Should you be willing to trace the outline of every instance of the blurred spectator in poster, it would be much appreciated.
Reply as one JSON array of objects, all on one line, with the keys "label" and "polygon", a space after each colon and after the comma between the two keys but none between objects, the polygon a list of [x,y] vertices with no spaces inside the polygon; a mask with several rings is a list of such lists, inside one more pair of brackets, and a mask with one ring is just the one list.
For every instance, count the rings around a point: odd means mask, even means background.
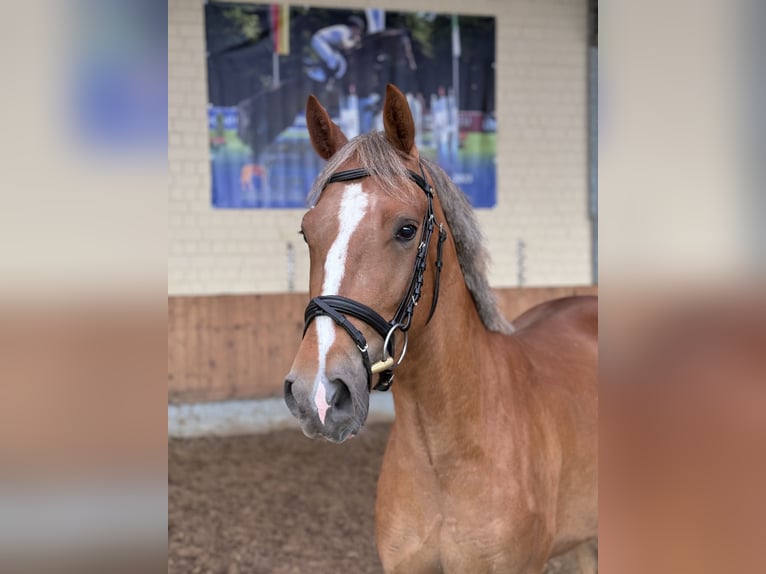
[{"label": "blurred spectator in poster", "polygon": [[366,133],[377,128],[378,123],[376,118],[381,116],[382,104],[382,100],[380,96],[377,92],[373,92],[366,97],[359,99],[360,121],[360,133]]},{"label": "blurred spectator in poster", "polygon": [[439,163],[449,171],[457,164],[457,158],[459,143],[459,113],[453,92],[450,88],[449,95],[443,86],[439,86],[437,94],[431,94],[431,106],[433,133],[433,144],[436,149]]},{"label": "blurred spectator in poster", "polygon": [[422,94],[419,91],[416,97],[413,93],[407,92],[406,97],[413,117],[413,121],[415,125],[415,145],[420,148],[422,145],[424,102]]},{"label": "blurred spectator in poster", "polygon": [[342,101],[340,112],[340,126],[348,139],[351,139],[360,134],[360,108],[359,99],[356,93],[356,88],[354,84],[350,84],[348,90],[348,95]]},{"label": "blurred spectator in poster", "polygon": [[439,86],[437,93],[431,95],[431,104],[433,139],[434,146],[437,150],[437,160],[442,166],[446,165],[449,154],[449,114],[444,86]]},{"label": "blurred spectator in poster", "polygon": [[447,99],[448,119],[448,131],[450,158],[451,165],[456,165],[459,145],[459,112],[453,88],[449,88]]}]

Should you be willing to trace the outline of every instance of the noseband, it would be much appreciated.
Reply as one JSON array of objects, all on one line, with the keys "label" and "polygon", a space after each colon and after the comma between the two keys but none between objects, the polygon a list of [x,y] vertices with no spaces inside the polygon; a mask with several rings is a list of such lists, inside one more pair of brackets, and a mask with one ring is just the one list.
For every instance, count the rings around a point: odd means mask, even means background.
[{"label": "noseband", "polygon": [[[328,316],[347,332],[359,349],[367,375],[368,390],[371,388],[373,374],[380,374],[379,381],[374,388],[381,391],[387,391],[393,382],[394,370],[402,361],[407,350],[408,331],[411,325],[412,315],[421,295],[431,236],[436,222],[433,210],[433,201],[434,191],[426,179],[421,165],[421,174],[408,170],[409,178],[425,192],[428,200],[428,205],[424,220],[419,244],[410,283],[392,319],[388,322],[369,306],[339,295],[328,295],[315,297],[309,303],[305,311],[304,335],[312,321],[318,316],[324,315]],[[375,330],[384,340],[382,360],[371,365],[366,340],[362,333],[347,319],[346,315],[362,320]],[[442,224],[439,224],[439,234],[435,267],[434,293],[431,306],[426,324],[431,320],[437,304],[439,292],[439,281],[442,264],[442,248],[447,235]],[[353,180],[371,176],[370,171],[359,168],[335,172],[324,185]],[[404,345],[399,359],[395,361],[395,333],[398,329],[404,334]]]}]

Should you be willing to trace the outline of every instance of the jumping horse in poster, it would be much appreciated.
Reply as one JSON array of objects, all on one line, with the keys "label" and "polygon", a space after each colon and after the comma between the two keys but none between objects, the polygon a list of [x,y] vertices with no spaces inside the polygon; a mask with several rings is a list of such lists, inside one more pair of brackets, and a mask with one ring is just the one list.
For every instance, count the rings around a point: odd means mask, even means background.
[{"label": "jumping horse in poster", "polygon": [[[315,97],[307,99],[307,123],[313,147],[327,162],[308,199],[314,205],[304,216],[301,229],[310,250],[310,301],[305,314],[304,336],[285,384],[285,401],[306,435],[341,442],[358,433],[367,418],[370,392],[392,388],[396,414],[379,476],[376,505],[376,536],[379,555],[386,573],[540,573],[549,559],[597,536],[597,298],[574,297],[547,302],[524,313],[511,324],[500,315],[486,276],[487,256],[471,205],[437,165],[418,156],[411,112],[403,93],[389,84],[383,108],[385,130],[348,140]],[[596,564],[581,564],[584,572]]]},{"label": "jumping horse in poster", "polygon": [[388,79],[394,77],[399,85],[406,84],[409,88],[416,85],[415,71],[417,67],[413,57],[409,34],[405,30],[389,29],[365,37],[363,42],[357,48],[343,52],[349,69],[341,80],[324,83],[311,80],[294,70],[293,75],[277,85],[266,88],[238,104],[238,137],[250,147],[255,158],[259,157],[287,127],[295,121],[295,116],[303,109],[306,93],[322,93],[323,97],[331,102],[331,107],[337,111],[340,95],[349,92],[350,85],[354,86],[355,93],[362,98],[383,92]]}]

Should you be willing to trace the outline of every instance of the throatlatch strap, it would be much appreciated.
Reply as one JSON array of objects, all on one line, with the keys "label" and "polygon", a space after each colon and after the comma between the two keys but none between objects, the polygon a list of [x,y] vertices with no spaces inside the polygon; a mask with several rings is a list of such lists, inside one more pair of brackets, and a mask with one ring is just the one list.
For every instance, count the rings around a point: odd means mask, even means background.
[{"label": "throatlatch strap", "polygon": [[447,237],[447,231],[440,225],[438,242],[437,245],[437,255],[435,265],[434,289],[433,296],[428,318],[425,324],[428,324],[433,316],[437,305],[439,295],[440,275],[443,265],[442,257],[443,245]]}]

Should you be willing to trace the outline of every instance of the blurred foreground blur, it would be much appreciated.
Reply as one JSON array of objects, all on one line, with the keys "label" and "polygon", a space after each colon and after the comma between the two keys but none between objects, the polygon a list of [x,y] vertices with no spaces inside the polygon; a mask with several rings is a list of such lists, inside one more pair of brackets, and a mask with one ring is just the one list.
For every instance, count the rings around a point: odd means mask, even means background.
[{"label": "blurred foreground blur", "polygon": [[764,53],[764,2],[679,1],[608,4],[601,13],[599,173],[600,337],[600,572],[608,574],[762,572],[766,566],[760,546],[766,533],[762,517],[766,514],[766,305],[766,196],[764,192]]},{"label": "blurred foreground blur", "polygon": [[707,292],[691,289],[665,293],[628,290],[601,296],[600,493],[600,572],[651,573],[749,572],[762,570],[763,560],[759,546],[764,534],[766,454],[766,301],[762,292],[737,291]]},{"label": "blurred foreground blur", "polygon": [[165,570],[166,508],[165,278],[166,160],[166,6],[152,2],[50,0],[7,4],[0,25],[0,58],[3,64],[3,104],[0,108],[2,172],[0,222],[0,572],[149,572]]}]

